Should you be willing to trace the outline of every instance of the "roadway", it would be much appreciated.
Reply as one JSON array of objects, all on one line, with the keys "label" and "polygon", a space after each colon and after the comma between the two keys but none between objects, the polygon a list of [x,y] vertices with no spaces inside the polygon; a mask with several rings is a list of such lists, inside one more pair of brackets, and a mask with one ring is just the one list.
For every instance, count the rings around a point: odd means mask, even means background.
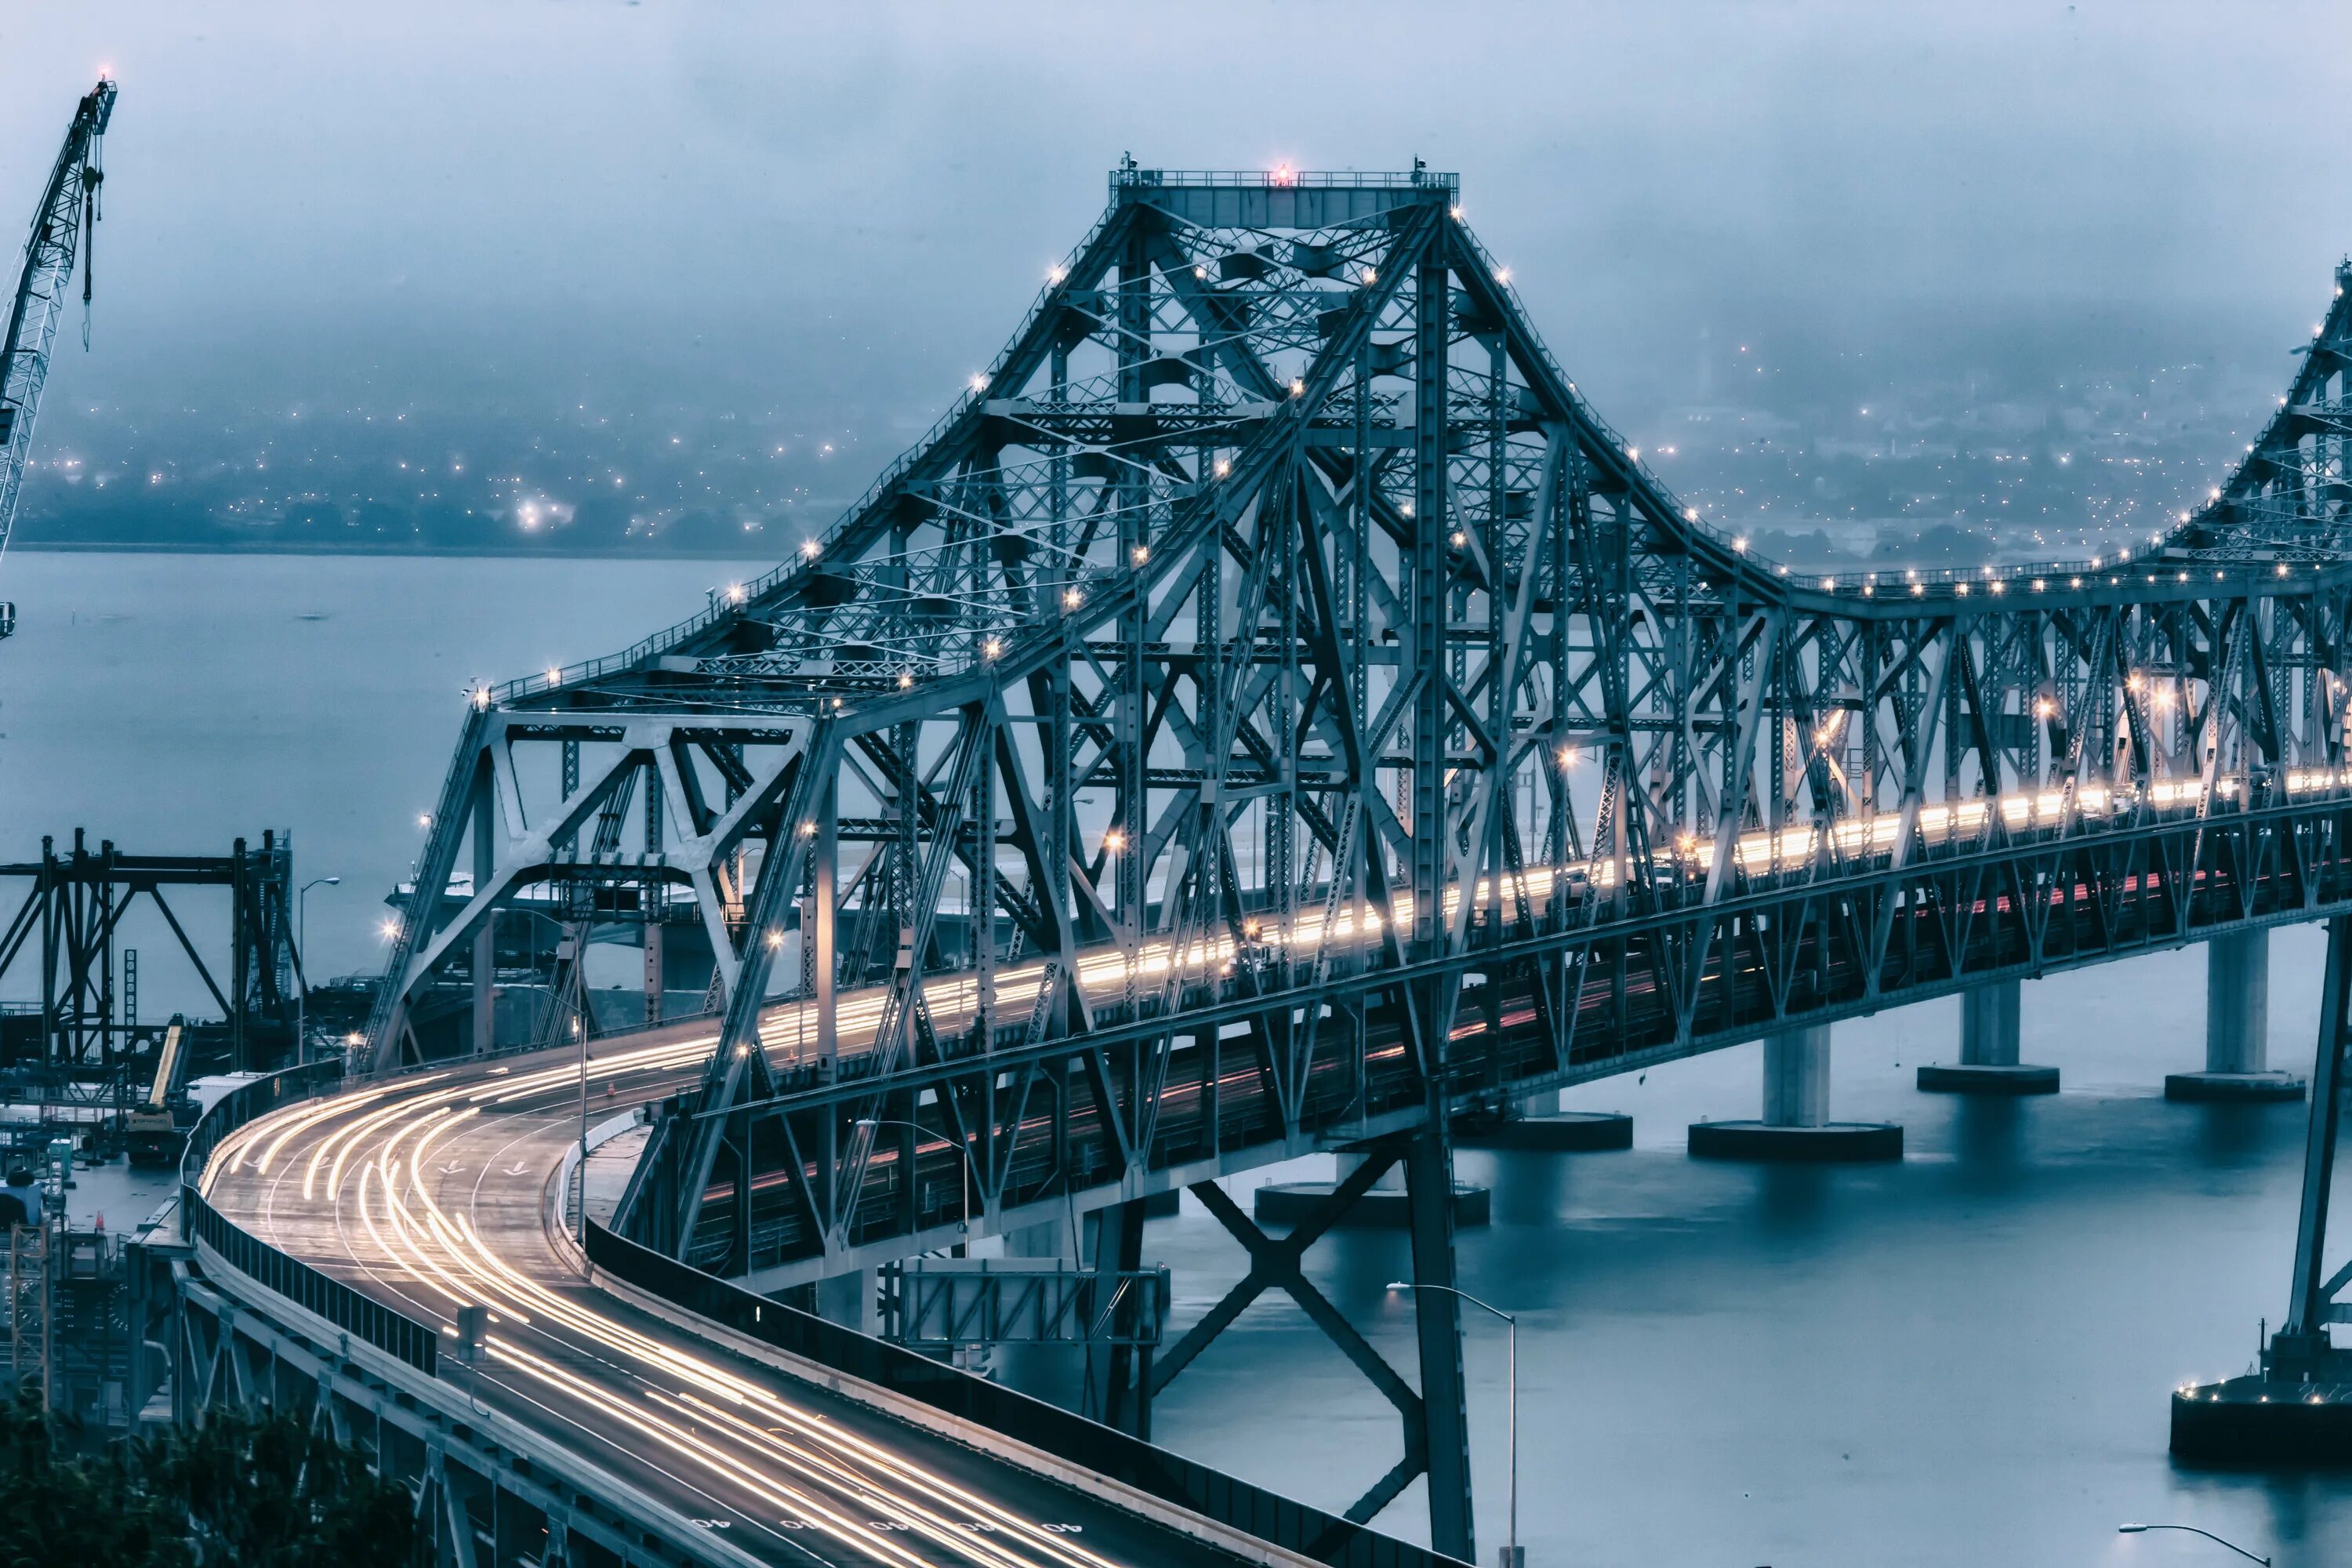
[{"label": "roadway", "polygon": [[[465,1367],[445,1332],[442,1375],[503,1416],[526,1425],[764,1561],[783,1564],[1069,1568],[1234,1563],[1241,1559],[1103,1500],[703,1341],[582,1280],[575,1255],[549,1235],[554,1184],[579,1135],[579,1066],[568,1051],[421,1074],[290,1107],[242,1129],[216,1149],[204,1177],[206,1196],[224,1215],[265,1241],[421,1321],[453,1331],[457,1308],[479,1303],[491,1314],[486,1359]],[[714,1040],[707,1035],[654,1044],[609,1043],[589,1064],[591,1115],[600,1120],[694,1084]]]}]

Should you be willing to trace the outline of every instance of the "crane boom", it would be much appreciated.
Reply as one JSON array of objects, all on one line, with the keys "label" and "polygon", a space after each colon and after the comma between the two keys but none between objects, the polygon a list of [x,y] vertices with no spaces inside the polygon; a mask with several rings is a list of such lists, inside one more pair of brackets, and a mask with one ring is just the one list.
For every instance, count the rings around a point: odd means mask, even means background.
[{"label": "crane boom", "polygon": [[[15,522],[36,417],[56,331],[79,256],[82,258],[98,215],[97,195],[103,176],[98,153],[117,96],[115,83],[102,79],[79,102],[34,217],[0,350],[0,552],[4,553]],[[13,604],[0,605],[0,637],[14,633]],[[85,268],[85,303],[89,297],[89,275]]]}]

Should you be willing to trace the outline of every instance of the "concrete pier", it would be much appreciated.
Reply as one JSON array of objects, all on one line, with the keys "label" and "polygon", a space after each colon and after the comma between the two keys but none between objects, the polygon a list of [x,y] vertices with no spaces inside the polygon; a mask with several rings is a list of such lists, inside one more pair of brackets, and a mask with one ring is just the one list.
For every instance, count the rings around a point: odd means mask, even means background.
[{"label": "concrete pier", "polygon": [[1627,1150],[1633,1146],[1633,1121],[1629,1114],[1562,1110],[1560,1091],[1549,1091],[1521,1101],[1513,1114],[1465,1115],[1456,1119],[1454,1129],[1456,1146],[1480,1149],[1552,1152]]},{"label": "concrete pier", "polygon": [[817,1312],[822,1318],[869,1335],[878,1333],[880,1326],[875,1279],[871,1269],[858,1269],[819,1280],[816,1287]]},{"label": "concrete pier", "polygon": [[1921,1066],[1917,1070],[1917,1088],[1923,1091],[2010,1095],[2055,1093],[2060,1086],[2057,1068],[2020,1063],[2021,982],[2011,979],[1981,985],[1963,994],[1959,1063]]},{"label": "concrete pier", "polygon": [[2205,1071],[2167,1075],[2166,1098],[2184,1101],[2272,1101],[2301,1100],[2305,1090],[2302,1079],[2267,1068],[2269,931],[2258,930],[2218,935],[2208,942],[2207,1059]]},{"label": "concrete pier", "polygon": [[1840,1122],[1830,1121],[1831,1026],[1816,1025],[1766,1037],[1763,1053],[1763,1115],[1759,1121],[1705,1121],[1690,1126],[1688,1150],[1694,1157],[1810,1163],[1897,1160],[1902,1157],[1903,1133],[1899,1124]]},{"label": "concrete pier", "polygon": [[[1365,1161],[1363,1154],[1343,1152],[1337,1155],[1336,1181],[1270,1184],[1255,1189],[1253,1215],[1260,1225],[1280,1226],[1297,1225],[1321,1205]],[[1411,1219],[1402,1163],[1391,1165],[1367,1191],[1360,1194],[1338,1223],[1343,1226],[1405,1228]],[[1453,1189],[1454,1226],[1458,1228],[1483,1226],[1490,1221],[1491,1192],[1486,1186],[1455,1179]]]}]

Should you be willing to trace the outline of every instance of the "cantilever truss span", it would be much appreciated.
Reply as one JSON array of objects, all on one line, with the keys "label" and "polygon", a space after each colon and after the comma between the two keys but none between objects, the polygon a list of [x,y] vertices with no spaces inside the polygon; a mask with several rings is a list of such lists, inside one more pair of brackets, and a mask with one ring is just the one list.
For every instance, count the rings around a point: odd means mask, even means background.
[{"label": "cantilever truss span", "polygon": [[[2273,423],[2234,474],[2170,531],[2089,561],[1808,576],[1763,560],[1682,506],[1578,395],[1464,218],[1453,175],[1184,174],[1124,167],[1101,220],[1047,282],[995,363],[835,526],[784,565],[619,657],[478,692],[422,858],[412,900],[370,1034],[379,1067],[450,1047],[416,1021],[456,969],[470,975],[474,1047],[496,1043],[497,919],[518,907],[698,931],[726,1018],[703,1088],[660,1123],[624,1216],[640,1240],[769,1288],[943,1243],[968,1201],[994,1226],[1123,1198],[1341,1142],[1402,1157],[1423,1187],[1443,1173],[1443,1111],[1967,984],[2172,944],[2227,924],[2313,918],[2347,903],[2347,380],[2352,325],[2341,289]],[[1458,1405],[1458,1355],[1447,1374],[1424,1326],[1423,1394]],[[1442,1252],[1444,1203],[1430,1198],[1415,1251]],[[1423,1452],[1438,1495],[1460,1455]]]}]

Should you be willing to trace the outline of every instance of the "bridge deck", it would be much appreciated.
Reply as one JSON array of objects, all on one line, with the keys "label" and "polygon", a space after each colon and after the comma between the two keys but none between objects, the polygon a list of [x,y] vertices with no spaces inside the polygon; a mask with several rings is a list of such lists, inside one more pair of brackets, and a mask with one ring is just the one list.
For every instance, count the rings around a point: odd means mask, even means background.
[{"label": "bridge deck", "polygon": [[[1097,1563],[1216,1564],[1236,1558],[1121,1508],[701,1341],[583,1282],[547,1233],[551,1186],[578,1134],[576,1066],[563,1054],[417,1077],[282,1111],[238,1132],[212,1159],[207,1197],[227,1217],[265,1241],[425,1322],[453,1329],[457,1306],[481,1302],[492,1310],[488,1359],[471,1370],[445,1354],[443,1374],[470,1387],[483,1405],[553,1438],[594,1466],[714,1529],[764,1561],[791,1564],[978,1563],[992,1568],[1091,1568]],[[592,1102],[608,1115],[692,1082],[709,1047],[706,1040],[610,1048],[591,1066]]]}]

